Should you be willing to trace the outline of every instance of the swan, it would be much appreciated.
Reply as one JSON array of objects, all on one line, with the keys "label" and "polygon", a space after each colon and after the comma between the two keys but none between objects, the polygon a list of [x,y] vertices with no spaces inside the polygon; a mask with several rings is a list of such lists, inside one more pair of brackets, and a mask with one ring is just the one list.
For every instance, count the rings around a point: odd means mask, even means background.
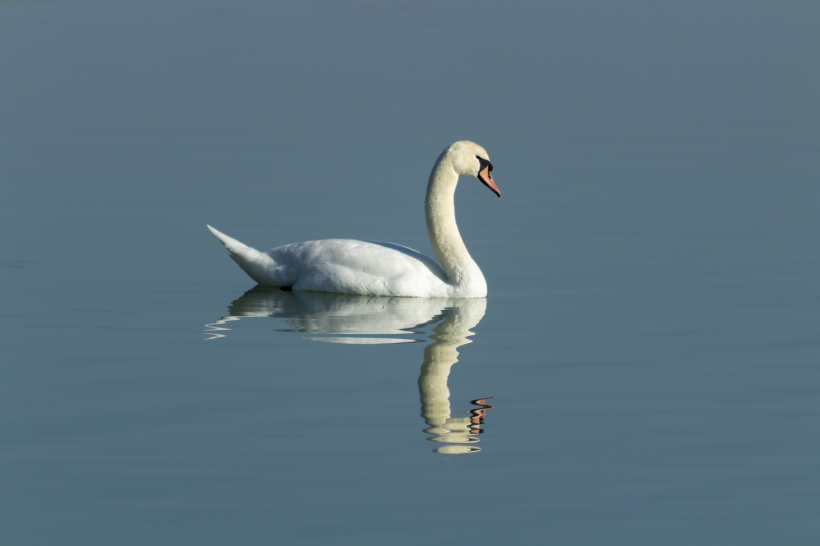
[{"label": "swan", "polygon": [[447,148],[440,154],[429,177],[425,203],[426,226],[433,250],[442,265],[414,250],[394,243],[337,239],[311,241],[285,245],[261,253],[207,225],[210,230],[228,250],[232,259],[257,283],[294,290],[377,296],[460,298],[484,298],[487,293],[487,284],[481,271],[470,255],[460,235],[455,218],[454,195],[460,174],[475,177],[500,197],[500,192],[491,175],[493,167],[484,148],[470,141],[458,141]]}]

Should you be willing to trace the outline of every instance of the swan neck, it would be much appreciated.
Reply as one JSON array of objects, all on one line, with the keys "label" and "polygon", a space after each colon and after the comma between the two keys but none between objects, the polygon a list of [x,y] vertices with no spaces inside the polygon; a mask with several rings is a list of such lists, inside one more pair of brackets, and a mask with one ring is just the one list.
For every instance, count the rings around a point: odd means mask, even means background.
[{"label": "swan neck", "polygon": [[459,287],[468,289],[471,295],[479,297],[486,295],[486,283],[480,269],[470,255],[462,239],[456,223],[454,203],[454,196],[459,176],[445,150],[432,170],[428,183],[425,207],[428,234],[434,252],[447,274],[449,282]]}]

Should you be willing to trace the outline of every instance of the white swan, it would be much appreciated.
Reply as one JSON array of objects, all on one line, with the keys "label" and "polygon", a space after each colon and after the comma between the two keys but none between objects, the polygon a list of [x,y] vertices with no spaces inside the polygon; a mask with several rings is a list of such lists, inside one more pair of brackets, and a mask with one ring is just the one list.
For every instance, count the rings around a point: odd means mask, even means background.
[{"label": "white swan", "polygon": [[493,167],[485,150],[474,142],[460,141],[448,147],[439,157],[429,177],[425,205],[427,228],[432,247],[442,265],[412,249],[391,243],[335,239],[304,242],[274,248],[264,253],[251,248],[209,226],[241,268],[259,284],[309,291],[382,296],[464,298],[486,297],[487,287],[483,274],[468,252],[457,227],[454,208],[454,195],[459,175],[474,176],[499,196],[500,192],[491,175]]}]

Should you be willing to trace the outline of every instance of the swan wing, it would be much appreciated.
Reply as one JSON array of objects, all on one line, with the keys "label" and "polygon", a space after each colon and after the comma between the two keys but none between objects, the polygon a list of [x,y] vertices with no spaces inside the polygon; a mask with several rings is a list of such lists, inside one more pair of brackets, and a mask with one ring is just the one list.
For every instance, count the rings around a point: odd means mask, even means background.
[{"label": "swan wing", "polygon": [[447,296],[446,274],[437,263],[416,251],[400,245],[353,240],[331,239],[292,244],[272,249],[265,252],[278,264],[296,271],[298,279],[293,289],[369,295],[394,296]]}]

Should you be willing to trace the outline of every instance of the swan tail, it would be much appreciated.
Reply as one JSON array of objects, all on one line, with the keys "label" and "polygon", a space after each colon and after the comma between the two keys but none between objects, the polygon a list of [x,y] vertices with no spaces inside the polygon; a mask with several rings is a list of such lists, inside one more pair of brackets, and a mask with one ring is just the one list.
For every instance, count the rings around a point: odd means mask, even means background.
[{"label": "swan tail", "polygon": [[279,264],[269,255],[248,246],[207,225],[208,229],[214,234],[227,249],[231,258],[256,282],[263,285],[276,286],[289,286],[293,284],[293,272],[286,267]]}]

